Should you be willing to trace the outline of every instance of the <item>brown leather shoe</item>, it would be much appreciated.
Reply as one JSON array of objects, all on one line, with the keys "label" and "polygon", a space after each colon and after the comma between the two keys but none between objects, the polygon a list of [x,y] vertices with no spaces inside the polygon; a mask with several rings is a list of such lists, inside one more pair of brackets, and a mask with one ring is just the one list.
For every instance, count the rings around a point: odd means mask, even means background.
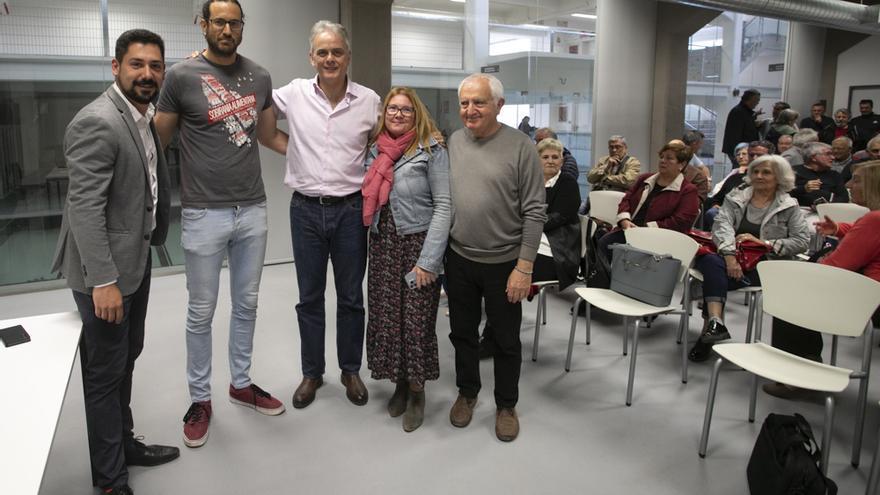
[{"label": "brown leather shoe", "polygon": [[515,408],[498,408],[496,414],[496,424],[495,428],[497,438],[502,441],[507,442],[514,440],[518,436],[519,430],[519,423]]},{"label": "brown leather shoe", "polygon": [[470,423],[476,403],[476,398],[467,398],[460,394],[459,394],[450,411],[450,420],[453,425],[460,428],[466,427]]},{"label": "brown leather shoe", "polygon": [[341,383],[345,386],[347,398],[355,405],[362,406],[368,402],[368,392],[364,384],[357,373],[342,373],[341,378]]},{"label": "brown leather shoe", "polygon": [[306,407],[314,401],[316,394],[316,390],[323,385],[323,381],[322,377],[314,378],[304,377],[301,383],[297,388],[293,396],[292,403],[294,408],[301,409]]}]

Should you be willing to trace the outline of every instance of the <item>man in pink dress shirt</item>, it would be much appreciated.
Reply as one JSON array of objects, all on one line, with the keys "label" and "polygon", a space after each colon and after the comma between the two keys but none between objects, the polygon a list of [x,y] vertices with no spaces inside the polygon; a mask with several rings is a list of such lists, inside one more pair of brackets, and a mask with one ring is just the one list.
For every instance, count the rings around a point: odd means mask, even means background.
[{"label": "man in pink dress shirt", "polygon": [[368,393],[358,374],[362,359],[364,331],[364,310],[362,284],[365,270],[367,232],[362,220],[362,199],[360,190],[364,175],[364,160],[369,136],[376,123],[382,102],[376,92],[349,80],[346,73],[351,54],[348,36],[344,26],[327,21],[318,21],[311,30],[309,59],[318,74],[310,79],[296,79],[273,92],[275,106],[290,122],[285,184],[294,189],[290,205],[291,234],[300,299],[296,307],[300,333],[303,379],[293,396],[294,408],[304,408],[314,400],[316,390],[323,384],[325,327],[324,299],[328,256],[332,263],[337,297],[337,357],[348,400],[357,405],[367,404]]}]

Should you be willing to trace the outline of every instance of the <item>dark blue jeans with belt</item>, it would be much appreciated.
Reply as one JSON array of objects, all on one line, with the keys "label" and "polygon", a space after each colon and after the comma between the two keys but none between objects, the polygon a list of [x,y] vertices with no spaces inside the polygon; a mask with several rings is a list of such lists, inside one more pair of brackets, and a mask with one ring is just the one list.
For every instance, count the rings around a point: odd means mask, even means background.
[{"label": "dark blue jeans with belt", "polygon": [[319,378],[325,373],[325,297],[328,258],[332,264],[337,298],[336,304],[337,354],[339,366],[343,373],[357,373],[361,366],[363,351],[365,311],[362,288],[367,256],[367,228],[363,224],[362,215],[363,201],[359,192],[342,198],[320,199],[293,193],[290,204],[290,218],[292,242],[300,300],[296,306],[301,342],[302,369],[304,377]]}]

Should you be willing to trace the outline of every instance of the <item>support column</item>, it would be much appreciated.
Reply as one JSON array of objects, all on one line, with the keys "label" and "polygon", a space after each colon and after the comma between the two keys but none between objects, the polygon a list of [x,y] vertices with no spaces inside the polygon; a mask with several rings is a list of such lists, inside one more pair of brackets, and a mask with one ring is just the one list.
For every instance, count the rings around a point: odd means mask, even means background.
[{"label": "support column", "polygon": [[467,0],[465,7],[464,60],[464,69],[469,72],[478,72],[485,63],[489,54],[489,9],[488,0]]},{"label": "support column", "polygon": [[609,136],[616,134],[624,135],[627,139],[630,154],[640,159],[646,165],[651,162],[651,114],[653,106],[653,95],[657,9],[657,0],[597,0],[596,60],[594,66],[592,148],[595,152],[594,162],[598,156],[606,154],[606,144]]},{"label": "support column", "polygon": [[349,71],[351,79],[376,91],[380,96],[384,96],[391,87],[391,8],[392,0],[341,0],[340,5],[340,22],[348,30],[352,46],[352,59]]},{"label": "support column", "polygon": [[[680,138],[683,133],[687,90],[688,46],[689,37],[719,15],[718,11],[702,8],[670,3],[658,4],[657,25],[664,27],[656,32],[652,117],[651,125],[650,157],[671,139]],[[641,159],[643,164],[650,163],[650,169],[654,170],[657,161]]]},{"label": "support column", "polygon": [[782,93],[783,100],[790,104],[793,109],[799,112],[802,118],[809,116],[810,108],[813,103],[820,99],[830,100],[832,95],[821,95],[820,90],[824,61],[826,34],[825,28],[798,22],[791,22],[787,42]]}]

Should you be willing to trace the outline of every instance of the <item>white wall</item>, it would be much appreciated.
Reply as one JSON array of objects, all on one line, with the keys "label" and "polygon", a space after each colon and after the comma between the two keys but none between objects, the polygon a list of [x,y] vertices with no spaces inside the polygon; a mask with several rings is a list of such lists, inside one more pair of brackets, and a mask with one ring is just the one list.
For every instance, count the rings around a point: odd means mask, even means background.
[{"label": "white wall", "polygon": [[[845,51],[838,56],[837,74],[835,85],[834,103],[833,108],[849,107],[848,99],[850,86],[871,85],[880,85],[880,66],[876,63],[880,49],[880,36],[874,35]],[[875,113],[880,103],[875,101]],[[859,109],[854,107],[853,111],[857,114]]]},{"label": "white wall", "polygon": [[825,49],[826,29],[802,23],[792,22],[789,29],[788,44],[785,59],[785,70],[783,90],[783,99],[790,104],[792,108],[800,113],[801,118],[809,116],[811,104],[821,98],[827,98],[831,95],[820,95],[819,91],[824,60],[822,55]]},{"label": "white wall", "polygon": [[[287,0],[264,0],[257,2],[246,2],[244,6],[248,26],[259,26],[258,30],[245,28],[244,40],[238,51],[269,70],[273,80],[273,85],[277,88],[298,77],[314,77],[314,70],[308,62],[308,33],[313,23],[321,19],[339,21],[338,3],[316,0],[291,2]],[[270,261],[292,259],[289,220],[289,204],[291,192],[283,183],[285,158],[261,146],[262,176],[266,191],[268,204],[269,237],[266,259]],[[280,120],[279,125],[286,129],[286,122]]]}]

